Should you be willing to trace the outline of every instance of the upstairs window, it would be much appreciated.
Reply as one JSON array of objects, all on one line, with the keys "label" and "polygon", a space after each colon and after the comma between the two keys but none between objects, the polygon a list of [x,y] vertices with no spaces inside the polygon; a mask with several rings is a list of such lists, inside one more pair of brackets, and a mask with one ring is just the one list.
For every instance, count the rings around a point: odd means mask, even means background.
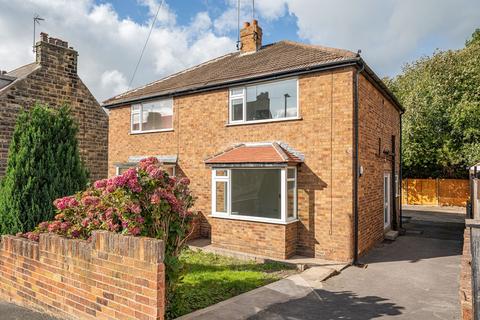
[{"label": "upstairs window", "polygon": [[132,105],[131,108],[131,132],[133,133],[152,132],[173,130],[173,99],[163,99],[150,102]]},{"label": "upstairs window", "polygon": [[280,81],[263,83],[249,86],[234,88],[230,89],[229,109],[230,118],[229,123],[263,122],[277,120],[298,118],[298,79],[290,79]]}]

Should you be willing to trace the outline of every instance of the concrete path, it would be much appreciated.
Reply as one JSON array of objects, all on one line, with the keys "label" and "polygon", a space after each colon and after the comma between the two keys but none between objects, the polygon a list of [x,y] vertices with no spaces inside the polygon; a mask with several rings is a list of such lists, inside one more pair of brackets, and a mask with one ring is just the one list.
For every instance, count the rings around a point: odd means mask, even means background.
[{"label": "concrete path", "polygon": [[218,304],[185,316],[179,319],[204,319],[297,320],[303,319],[308,320],[362,320],[382,318],[409,319],[459,319],[458,286],[463,229],[463,214],[417,210],[404,212],[407,234],[392,242],[384,242],[362,259],[363,267],[350,267],[323,282],[319,281],[326,276],[321,269],[310,269],[305,272],[244,294]]}]

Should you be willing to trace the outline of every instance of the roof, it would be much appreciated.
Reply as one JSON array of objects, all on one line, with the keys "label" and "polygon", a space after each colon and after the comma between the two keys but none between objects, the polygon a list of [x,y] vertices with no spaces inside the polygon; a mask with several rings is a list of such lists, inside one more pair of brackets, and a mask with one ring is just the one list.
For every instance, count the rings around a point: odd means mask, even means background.
[{"label": "roof", "polygon": [[204,162],[208,165],[227,164],[297,164],[303,162],[303,155],[297,152],[286,145],[276,142],[266,143],[252,143],[238,144],[225,150],[220,153],[209,158]]},{"label": "roof", "polygon": [[0,76],[0,93],[2,93],[11,84],[17,80],[20,80],[24,78],[36,70],[40,67],[40,65],[34,62],[20,67]]},{"label": "roof", "polygon": [[263,47],[256,52],[248,53],[234,52],[209,61],[138,88],[126,92],[104,101],[105,107],[157,96],[170,95],[175,93],[223,84],[231,83],[236,81],[245,80],[281,73],[291,72],[335,63],[358,60],[357,55],[350,51],[314,45],[310,45],[288,41],[281,41]]}]

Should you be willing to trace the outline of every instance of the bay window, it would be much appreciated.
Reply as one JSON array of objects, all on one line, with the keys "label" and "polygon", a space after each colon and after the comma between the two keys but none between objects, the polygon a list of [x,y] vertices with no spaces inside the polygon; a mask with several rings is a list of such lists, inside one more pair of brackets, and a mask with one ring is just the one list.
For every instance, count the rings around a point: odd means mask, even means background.
[{"label": "bay window", "polygon": [[290,221],[295,220],[297,216],[297,200],[296,167],[290,167],[286,168],[244,168],[212,169],[212,215],[218,217],[228,217],[236,219],[270,222],[284,223]]},{"label": "bay window", "polygon": [[279,81],[262,83],[243,87],[239,87],[230,89],[229,104],[229,123],[257,122],[261,122],[277,120],[298,118],[298,80],[295,78]]},{"label": "bay window", "polygon": [[162,99],[155,101],[131,105],[131,132],[134,133],[151,132],[173,130],[173,99]]}]

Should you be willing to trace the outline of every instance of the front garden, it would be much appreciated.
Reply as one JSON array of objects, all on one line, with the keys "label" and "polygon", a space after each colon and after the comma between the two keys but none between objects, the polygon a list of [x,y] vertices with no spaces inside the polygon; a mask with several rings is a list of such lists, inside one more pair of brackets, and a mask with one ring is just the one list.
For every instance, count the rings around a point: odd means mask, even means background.
[{"label": "front garden", "polygon": [[276,262],[256,263],[252,261],[245,261],[229,257],[208,253],[186,249],[180,256],[180,260],[183,264],[185,268],[185,273],[183,278],[179,282],[174,295],[171,305],[171,312],[168,316],[174,318],[209,306],[253,289],[263,286],[292,274],[296,272],[295,268],[291,266]]}]

